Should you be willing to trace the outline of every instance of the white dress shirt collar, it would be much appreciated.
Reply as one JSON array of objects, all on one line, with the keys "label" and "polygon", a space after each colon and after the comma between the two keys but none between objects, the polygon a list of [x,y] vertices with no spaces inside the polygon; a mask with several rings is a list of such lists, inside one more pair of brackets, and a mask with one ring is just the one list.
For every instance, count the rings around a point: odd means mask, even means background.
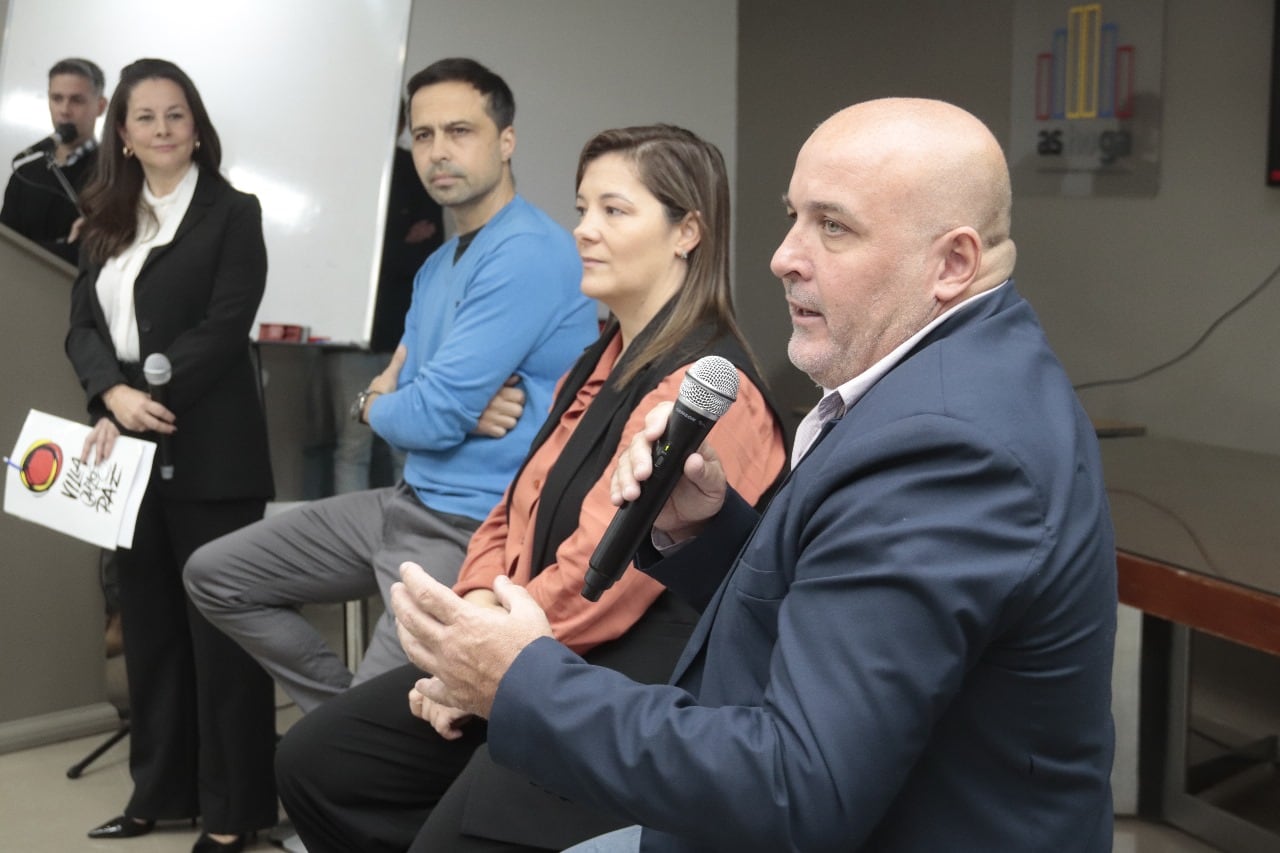
[{"label": "white dress shirt collar", "polygon": [[[792,468],[796,465],[812,445],[826,420],[840,416],[857,402],[874,384],[900,362],[912,348],[930,332],[966,306],[971,306],[1009,285],[1007,280],[1000,285],[971,297],[945,311],[903,342],[873,365],[835,389],[823,389],[824,399],[808,413],[798,427],[792,453]],[[826,400],[832,393],[838,393],[843,402],[843,407],[837,407]]]}]

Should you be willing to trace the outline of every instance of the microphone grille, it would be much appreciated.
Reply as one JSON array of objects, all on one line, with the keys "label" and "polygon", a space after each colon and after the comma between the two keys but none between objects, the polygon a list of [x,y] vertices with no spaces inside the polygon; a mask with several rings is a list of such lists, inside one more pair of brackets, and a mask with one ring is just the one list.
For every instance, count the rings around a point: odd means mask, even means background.
[{"label": "microphone grille", "polygon": [[57,124],[54,135],[57,137],[59,143],[67,143],[75,139],[78,134],[78,129],[74,123],[68,122]]},{"label": "microphone grille", "polygon": [[171,363],[163,353],[153,353],[146,358],[143,365],[143,371],[147,382],[152,385],[164,385],[170,381],[172,373]]},{"label": "microphone grille", "polygon": [[691,366],[683,380],[679,393],[679,400],[687,406],[696,410],[711,420],[718,420],[736,398],[739,381],[737,369],[729,360],[718,356],[710,355],[700,359]]}]

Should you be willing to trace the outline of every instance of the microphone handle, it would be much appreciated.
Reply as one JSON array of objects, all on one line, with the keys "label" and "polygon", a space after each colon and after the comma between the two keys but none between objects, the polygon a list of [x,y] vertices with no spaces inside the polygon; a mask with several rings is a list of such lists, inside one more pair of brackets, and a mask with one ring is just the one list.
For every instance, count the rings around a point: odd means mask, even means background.
[{"label": "microphone handle", "polygon": [[582,595],[589,600],[597,601],[602,593],[613,585],[631,562],[683,474],[684,461],[700,446],[715,422],[677,403],[663,436],[653,447],[653,473],[641,486],[641,495],[633,502],[625,502],[620,506],[590,558]]},{"label": "microphone handle", "polygon": [[[174,465],[172,455],[171,435],[159,434],[157,438],[159,461],[161,480],[172,480],[174,475]],[[148,383],[148,391],[152,399],[168,408],[167,391],[168,387],[167,383],[157,385]]]}]

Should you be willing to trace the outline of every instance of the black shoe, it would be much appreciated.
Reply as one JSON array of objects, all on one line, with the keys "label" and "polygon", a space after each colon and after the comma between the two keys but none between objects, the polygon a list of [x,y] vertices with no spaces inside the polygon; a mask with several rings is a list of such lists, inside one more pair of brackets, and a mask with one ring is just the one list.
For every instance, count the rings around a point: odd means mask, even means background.
[{"label": "black shoe", "polygon": [[215,840],[207,833],[202,833],[196,841],[191,853],[242,853],[246,845],[246,835],[241,835],[233,841],[224,843]]},{"label": "black shoe", "polygon": [[124,815],[120,815],[97,827],[88,832],[88,837],[94,839],[120,839],[138,837],[149,833],[155,828],[155,820],[149,820],[140,822]]}]

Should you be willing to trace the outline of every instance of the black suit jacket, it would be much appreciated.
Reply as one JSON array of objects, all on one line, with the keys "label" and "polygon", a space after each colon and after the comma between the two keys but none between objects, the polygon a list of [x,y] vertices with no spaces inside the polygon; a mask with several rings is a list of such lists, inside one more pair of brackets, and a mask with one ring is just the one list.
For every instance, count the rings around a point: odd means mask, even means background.
[{"label": "black suit jacket", "polygon": [[[175,413],[177,430],[172,439],[175,474],[172,480],[152,479],[161,497],[197,500],[272,498],[273,492],[264,413],[248,336],[264,290],[267,264],[259,203],[254,196],[237,191],[218,175],[202,171],[188,209],[171,242],[152,250],[135,281],[134,300],[142,358],[157,352],[166,354],[174,368],[167,405]],[[92,420],[108,415],[101,394],[119,382],[146,390],[139,364],[122,364],[116,356],[95,286],[101,267],[84,258],[72,290],[70,328],[64,345],[88,400]]]},{"label": "black suit jacket", "polygon": [[[80,214],[76,204],[66,194],[44,157],[27,163],[12,173],[5,190],[3,206],[0,210],[0,222],[74,265],[78,262],[79,244],[66,242],[73,224]],[[58,167],[77,194],[87,184],[96,163],[99,151],[95,148],[81,156],[73,165]]]}]

